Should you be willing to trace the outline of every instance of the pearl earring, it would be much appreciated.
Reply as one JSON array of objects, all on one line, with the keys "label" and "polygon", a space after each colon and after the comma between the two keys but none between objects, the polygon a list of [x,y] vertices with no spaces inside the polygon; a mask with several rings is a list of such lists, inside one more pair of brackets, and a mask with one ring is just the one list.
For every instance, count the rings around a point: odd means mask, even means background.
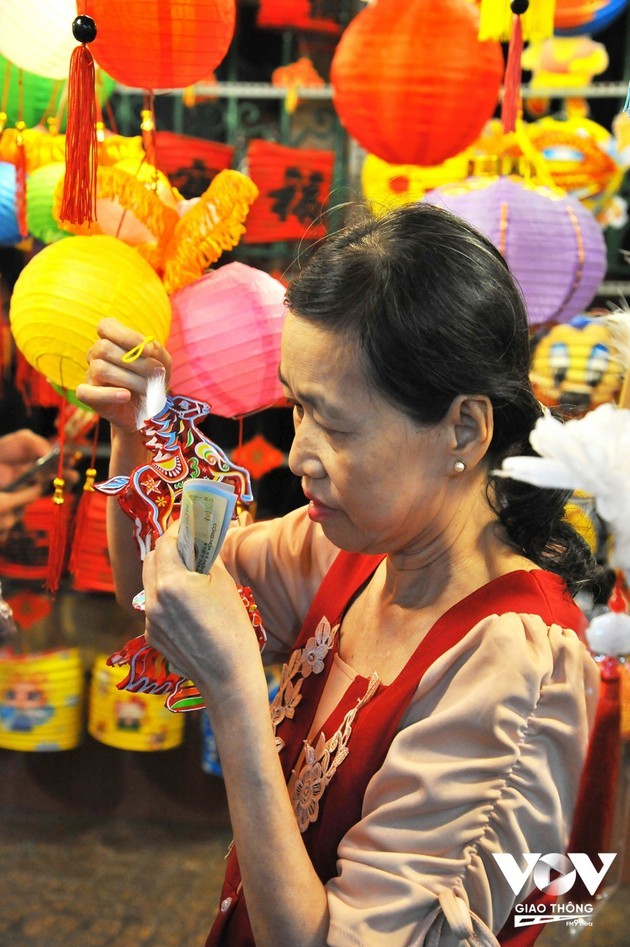
[{"label": "pearl earring", "polygon": [[455,461],[453,466],[455,471],[458,473],[462,473],[466,468],[465,462],[460,459]]}]

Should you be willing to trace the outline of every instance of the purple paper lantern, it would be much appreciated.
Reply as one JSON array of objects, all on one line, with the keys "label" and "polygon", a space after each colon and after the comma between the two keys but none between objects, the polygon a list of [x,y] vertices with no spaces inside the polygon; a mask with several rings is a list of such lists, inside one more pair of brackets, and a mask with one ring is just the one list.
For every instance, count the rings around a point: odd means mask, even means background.
[{"label": "purple paper lantern", "polygon": [[535,326],[549,321],[564,322],[588,308],[606,271],[607,262],[606,247],[602,231],[594,216],[579,200],[569,196],[562,190],[538,185],[517,176],[479,176],[454,184],[440,186],[425,196],[423,201],[445,208],[466,220],[487,236],[503,254],[520,286],[527,305],[530,325]]},{"label": "purple paper lantern", "polygon": [[172,313],[171,333],[167,346],[172,358],[171,388],[173,392],[208,402],[212,413],[224,417],[239,417],[268,407],[281,397],[282,391],[278,378],[281,331],[285,313],[283,284],[262,270],[233,261],[212,271],[171,295]]}]

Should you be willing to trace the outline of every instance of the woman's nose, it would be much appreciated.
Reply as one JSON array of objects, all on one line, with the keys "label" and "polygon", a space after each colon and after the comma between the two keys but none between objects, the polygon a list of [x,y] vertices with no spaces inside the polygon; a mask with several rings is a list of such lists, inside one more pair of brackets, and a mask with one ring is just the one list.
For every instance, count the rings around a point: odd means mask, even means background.
[{"label": "woman's nose", "polygon": [[324,469],[312,439],[308,437],[303,424],[297,428],[289,453],[288,460],[289,468],[296,476],[317,479],[325,475]]}]

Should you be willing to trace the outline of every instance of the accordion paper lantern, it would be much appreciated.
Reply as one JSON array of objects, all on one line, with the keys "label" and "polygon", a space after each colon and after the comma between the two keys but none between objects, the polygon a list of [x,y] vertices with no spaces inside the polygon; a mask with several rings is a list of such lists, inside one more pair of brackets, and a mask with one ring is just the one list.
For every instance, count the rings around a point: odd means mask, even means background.
[{"label": "accordion paper lantern", "polygon": [[173,314],[171,333],[167,346],[172,358],[171,390],[209,403],[213,414],[225,417],[239,417],[268,407],[282,395],[277,373],[280,359],[280,338],[285,311],[283,303],[285,288],[280,282],[265,272],[239,262],[231,262],[211,272],[171,295]]},{"label": "accordion paper lantern", "polygon": [[464,150],[478,137],[486,121],[491,118],[497,106],[504,69],[503,51],[498,41],[478,41],[479,15],[475,6],[465,0],[379,0],[364,8],[349,24],[338,43],[331,65],[331,80],[334,106],[345,129],[365,150],[390,163],[399,164],[436,165]]},{"label": "accordion paper lantern", "polygon": [[22,238],[17,218],[16,205],[16,166],[7,162],[0,162],[0,246],[11,246],[20,242]]},{"label": "accordion paper lantern", "polygon": [[[75,527],[70,567],[73,577],[73,588],[78,591],[114,593],[115,587],[108,551],[106,524],[106,507],[108,499],[105,494],[94,491],[89,493],[89,499],[80,507],[84,514],[76,517],[80,522],[80,529]],[[82,500],[86,499],[85,493]]]},{"label": "accordion paper lantern", "polygon": [[584,310],[592,300],[606,271],[606,248],[601,228],[592,214],[578,201],[559,189],[538,186],[515,176],[470,177],[464,182],[438,187],[424,197],[424,201],[447,209],[469,222],[487,236],[503,254],[520,286],[526,302],[531,326],[552,320],[565,322]]},{"label": "accordion paper lantern", "polygon": [[3,0],[0,4],[0,53],[19,68],[50,79],[67,79],[71,54],[77,43],[72,33],[72,24],[77,14],[76,0]]},{"label": "accordion paper lantern", "polygon": [[293,148],[260,139],[251,139],[245,157],[246,172],[261,192],[249,211],[243,243],[266,243],[285,240],[318,239],[324,236],[327,230],[326,211],[331,190],[335,157],[333,151]]},{"label": "accordion paper lantern", "polygon": [[85,380],[87,352],[97,338],[96,326],[102,318],[112,315],[128,326],[163,343],[168,335],[171,312],[169,299],[161,281],[149,264],[131,247],[111,236],[76,236],[47,246],[35,255],[23,269],[15,285],[10,306],[11,328],[16,345],[30,364],[60,388],[72,390]]},{"label": "accordion paper lantern", "polygon": [[257,15],[257,26],[263,28],[288,29],[295,29],[305,32],[327,33],[338,36],[343,31],[340,16],[340,4],[318,4],[308,0],[260,0]]},{"label": "accordion paper lantern", "polygon": [[90,0],[89,4],[79,4],[96,22],[97,35],[90,48],[96,62],[117,81],[128,86],[149,89],[183,88],[207,78],[225,57],[234,33],[235,21],[235,0],[189,0],[184,4],[161,0]]},{"label": "accordion paper lantern", "polygon": [[234,155],[234,148],[230,145],[168,131],[157,131],[155,135],[156,157],[158,167],[168,178],[172,186],[187,199],[201,196],[218,173],[231,167]]}]

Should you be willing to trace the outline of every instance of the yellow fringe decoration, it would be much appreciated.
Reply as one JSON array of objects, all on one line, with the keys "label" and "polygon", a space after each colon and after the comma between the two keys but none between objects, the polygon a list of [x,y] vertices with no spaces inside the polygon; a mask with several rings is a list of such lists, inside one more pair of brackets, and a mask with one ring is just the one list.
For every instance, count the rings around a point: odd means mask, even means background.
[{"label": "yellow fringe decoration", "polygon": [[[493,40],[508,42],[511,35],[514,15],[510,7],[510,0],[481,0],[480,13],[480,24],[478,37],[480,41]],[[555,0],[530,0],[528,9],[521,17],[524,40],[533,42],[552,37],[554,26]]]},{"label": "yellow fringe decoration", "polygon": [[[168,243],[179,219],[177,210],[164,204],[155,191],[125,171],[115,167],[99,167],[97,174],[97,200],[109,200],[120,205],[121,209],[130,213],[149,230],[154,240],[135,245],[136,249],[158,273],[162,269]],[[93,235],[102,233],[97,221],[90,224],[75,224],[59,220],[63,190],[63,176],[55,188],[52,211],[55,219],[63,229],[76,235]]]},{"label": "yellow fringe decoration", "polygon": [[[65,134],[54,134],[38,129],[24,129],[23,140],[25,150],[27,173],[31,173],[41,167],[50,163],[65,162]],[[130,138],[119,135],[107,135],[98,145],[99,165],[111,166],[124,159],[135,158],[141,161],[144,156],[141,136]],[[17,158],[17,129],[11,128],[5,130],[0,139],[0,161],[16,164]]]},{"label": "yellow fringe decoration", "polygon": [[182,216],[171,235],[166,257],[163,281],[169,295],[201,277],[207,268],[218,260],[223,252],[234,248],[245,231],[244,221],[253,202],[260,192],[252,180],[239,172],[229,169],[219,172],[196,204]]}]

